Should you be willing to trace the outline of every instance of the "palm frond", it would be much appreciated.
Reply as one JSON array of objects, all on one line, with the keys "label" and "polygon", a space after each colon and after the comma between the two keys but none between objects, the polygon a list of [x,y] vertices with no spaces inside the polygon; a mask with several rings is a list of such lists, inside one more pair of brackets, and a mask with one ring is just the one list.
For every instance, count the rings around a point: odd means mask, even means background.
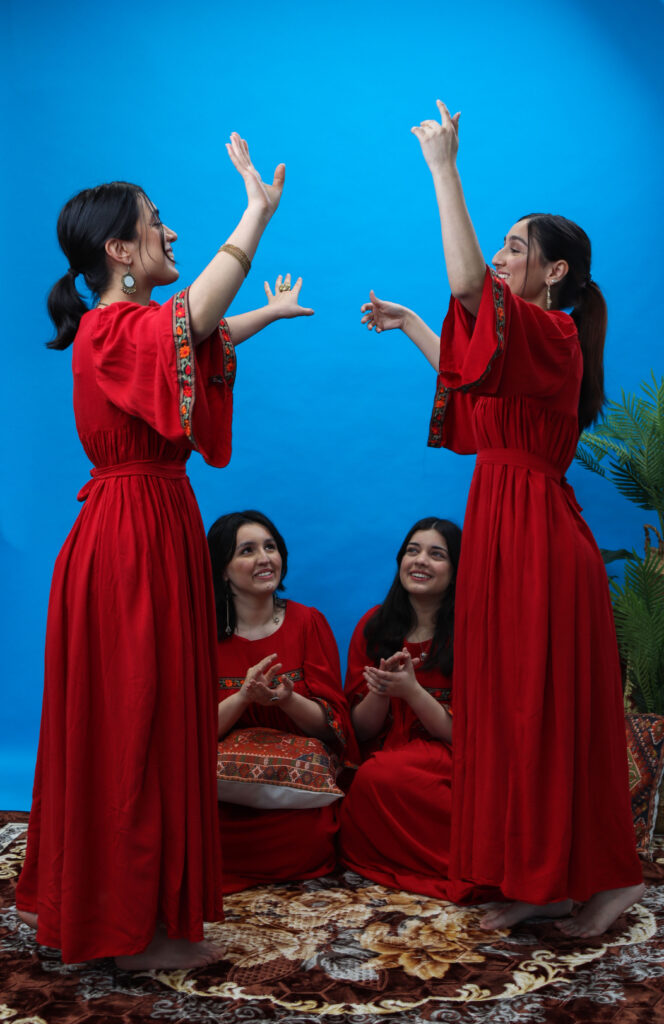
[{"label": "palm frond", "polygon": [[664,576],[661,570],[661,561],[658,555],[651,554],[644,558],[637,557],[625,563],[625,581],[621,583],[612,580],[610,584],[616,631],[621,654],[627,666],[627,677],[631,695],[639,709],[660,714],[664,712]]}]

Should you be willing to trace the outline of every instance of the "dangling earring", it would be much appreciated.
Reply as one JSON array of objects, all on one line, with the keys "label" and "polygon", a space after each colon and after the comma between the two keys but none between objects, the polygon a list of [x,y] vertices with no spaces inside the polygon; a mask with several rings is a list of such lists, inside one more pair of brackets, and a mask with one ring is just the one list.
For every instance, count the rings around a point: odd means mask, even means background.
[{"label": "dangling earring", "polygon": [[280,612],[282,607],[282,603],[275,593],[273,595],[273,616],[272,620],[274,624],[279,624],[280,620]]},{"label": "dangling earring", "polygon": [[127,267],[121,278],[121,285],[123,293],[129,295],[133,294],[137,291],[135,278],[131,271],[131,262]]},{"label": "dangling earring", "polygon": [[233,631],[230,621],[230,604],[232,599],[229,585],[227,581],[226,588],[225,602],[226,604],[226,625],[225,632],[227,636],[231,635]]},{"label": "dangling earring", "polygon": [[550,311],[552,304],[550,283],[547,282],[546,289],[546,309]]}]

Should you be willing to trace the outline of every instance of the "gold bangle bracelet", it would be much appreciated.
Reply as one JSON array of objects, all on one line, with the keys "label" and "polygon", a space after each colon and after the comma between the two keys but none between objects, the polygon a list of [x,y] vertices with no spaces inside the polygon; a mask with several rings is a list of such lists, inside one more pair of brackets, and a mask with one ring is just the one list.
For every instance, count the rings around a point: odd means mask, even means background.
[{"label": "gold bangle bracelet", "polygon": [[251,261],[242,249],[229,243],[226,243],[221,246],[218,251],[227,253],[235,258],[239,262],[243,269],[246,278],[251,268]]}]

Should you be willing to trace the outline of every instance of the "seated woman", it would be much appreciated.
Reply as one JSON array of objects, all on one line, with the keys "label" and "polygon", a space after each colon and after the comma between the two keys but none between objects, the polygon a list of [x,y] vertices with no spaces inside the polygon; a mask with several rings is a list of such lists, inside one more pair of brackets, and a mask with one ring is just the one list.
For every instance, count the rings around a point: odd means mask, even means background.
[{"label": "seated woman", "polygon": [[383,604],[366,613],[356,627],[350,644],[345,692],[352,708],[352,721],[365,758],[341,809],[341,859],[345,866],[385,886],[461,903],[496,898],[493,892],[448,879],[452,759],[452,719],[449,711],[453,654],[455,579],[461,544],[461,529],[447,520],[430,517],[413,524],[397,554],[398,571]]},{"label": "seated woman", "polygon": [[[221,516],[207,533],[213,572],[218,632],[219,738],[233,729],[262,726],[320,739],[342,757],[357,759],[357,749],[341,683],[340,665],[335,639],[325,618],[318,610],[276,597],[287,571],[287,546],[272,522],[258,511],[245,511]],[[339,800],[325,806],[302,809],[264,810],[220,801],[219,807],[225,893],[235,892],[260,883],[318,877],[335,869]]]}]

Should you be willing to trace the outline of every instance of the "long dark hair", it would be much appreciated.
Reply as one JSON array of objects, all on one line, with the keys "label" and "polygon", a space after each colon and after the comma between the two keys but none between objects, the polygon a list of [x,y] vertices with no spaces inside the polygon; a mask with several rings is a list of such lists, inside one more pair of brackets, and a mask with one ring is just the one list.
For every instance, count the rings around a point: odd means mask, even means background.
[{"label": "long dark hair", "polygon": [[422,669],[438,668],[444,674],[451,675],[453,664],[453,642],[456,575],[461,548],[461,529],[451,521],[435,517],[428,517],[420,520],[411,527],[399,549],[396,558],[398,568],[393,582],[382,604],[366,624],[364,631],[369,657],[376,661],[390,656],[402,648],[405,638],[415,625],[415,614],[407,592],[401,582],[399,573],[402,559],[415,532],[435,529],[445,540],[453,570],[452,579],[442,598],[437,616],[430,650]]},{"label": "long dark hair", "polygon": [[207,537],[212,567],[216,612],[217,634],[220,641],[226,640],[234,632],[237,622],[235,608],[229,583],[224,578],[224,571],[234,556],[238,530],[243,524],[257,524],[265,528],[274,540],[282,561],[281,577],[276,590],[284,590],[283,582],[287,572],[288,553],[284,539],[272,521],[261,512],[254,510],[247,510],[240,512],[232,512],[219,517],[210,528]]},{"label": "long dark hair", "polygon": [[519,219],[527,221],[528,239],[534,238],[540,249],[543,262],[566,261],[570,269],[563,279],[551,288],[552,306],[557,309],[569,309],[577,327],[583,358],[584,369],[578,408],[579,429],[583,430],[596,421],[605,402],[603,356],[607,325],[607,307],[601,290],[591,278],[591,244],[588,236],[579,225],[559,215],[535,213]]},{"label": "long dark hair", "polygon": [[106,241],[112,237],[132,242],[137,236],[137,225],[140,214],[139,198],[144,199],[148,206],[152,205],[140,187],[126,182],[117,181],[84,190],[73,197],[63,207],[58,219],[57,230],[59,243],[69,263],[69,270],[53,286],[47,300],[48,311],[57,331],[56,337],[46,347],[61,350],[67,348],[75,337],[81,318],[88,308],[75,286],[75,278],[82,273],[89,290],[98,297],[108,285],[109,277],[105,248]]}]

